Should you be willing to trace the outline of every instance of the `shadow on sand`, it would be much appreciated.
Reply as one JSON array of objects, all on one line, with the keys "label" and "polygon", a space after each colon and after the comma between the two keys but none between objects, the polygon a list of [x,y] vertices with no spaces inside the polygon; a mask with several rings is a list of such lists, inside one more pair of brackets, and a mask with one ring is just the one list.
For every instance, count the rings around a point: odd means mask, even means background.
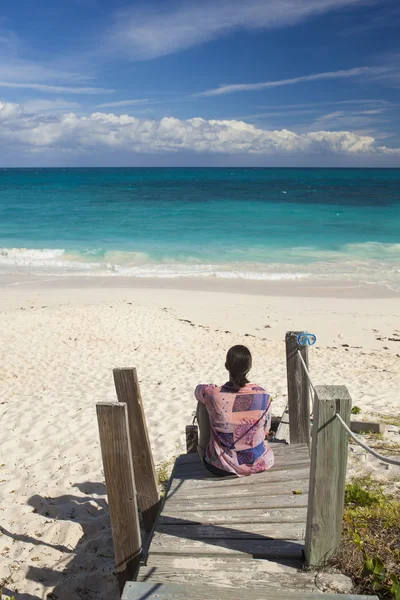
[{"label": "shadow on sand", "polygon": [[[71,521],[80,524],[82,534],[75,547],[48,542],[28,535],[16,534],[1,527],[2,534],[13,540],[33,545],[38,548],[49,548],[60,552],[61,556],[49,567],[29,566],[26,579],[37,583],[37,594],[27,593],[22,590],[17,593],[5,586],[2,593],[16,596],[16,600],[41,600],[45,597],[49,600],[93,600],[100,597],[118,598],[118,587],[115,569],[108,507],[105,499],[106,489],[103,483],[86,482],[72,485],[84,495],[63,495],[51,499],[36,494],[27,500],[34,512],[48,520],[48,522]],[[43,588],[53,588],[53,590],[43,597]]]}]

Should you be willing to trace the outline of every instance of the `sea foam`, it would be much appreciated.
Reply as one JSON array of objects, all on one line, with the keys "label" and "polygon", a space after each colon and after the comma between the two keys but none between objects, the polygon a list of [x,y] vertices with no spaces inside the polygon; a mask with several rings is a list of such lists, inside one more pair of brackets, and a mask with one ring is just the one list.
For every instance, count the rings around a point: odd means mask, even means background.
[{"label": "sea foam", "polygon": [[247,254],[243,252],[243,260],[209,261],[202,261],[192,256],[178,258],[166,256],[156,258],[144,252],[95,249],[85,249],[80,251],[63,249],[0,248],[0,273],[66,276],[95,276],[153,278],[198,278],[241,279],[259,281],[277,281],[307,279],[327,281],[339,280],[360,282],[385,286],[394,290],[400,290],[400,272],[397,259],[400,254],[400,244],[353,244],[336,251],[323,251],[305,247],[281,249],[271,254],[271,261],[260,262],[244,260]]}]

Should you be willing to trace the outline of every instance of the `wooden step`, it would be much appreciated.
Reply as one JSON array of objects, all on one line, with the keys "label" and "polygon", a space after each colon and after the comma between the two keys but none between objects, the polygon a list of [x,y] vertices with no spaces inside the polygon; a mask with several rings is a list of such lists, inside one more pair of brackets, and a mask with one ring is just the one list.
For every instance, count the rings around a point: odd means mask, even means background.
[{"label": "wooden step", "polygon": [[218,556],[208,557],[197,556],[193,557],[183,556],[179,557],[162,555],[157,554],[149,556],[146,567],[156,567],[171,571],[178,570],[192,570],[193,566],[203,572],[216,572],[226,571],[231,573],[248,572],[265,572],[277,574],[294,575],[298,573],[302,568],[303,564],[302,560],[279,560],[279,562],[272,560],[259,559],[249,560],[240,556]]},{"label": "wooden step", "polygon": [[[346,576],[339,574],[320,574],[315,572],[286,567],[284,568],[280,564],[263,560],[246,561],[239,559],[241,564],[230,565],[226,564],[218,565],[218,561],[212,559],[197,559],[187,558],[191,565],[184,568],[178,566],[183,560],[172,559],[171,564],[142,567],[138,577],[138,581],[145,582],[150,580],[155,583],[174,584],[185,584],[189,582],[193,585],[210,586],[235,589],[246,587],[251,590],[262,589],[274,590],[278,594],[282,592],[313,592],[317,594],[326,590],[343,593],[350,590],[352,586],[351,581]],[[214,569],[204,565],[205,560],[215,563]],[[219,596],[217,589],[215,598]]]},{"label": "wooden step", "polygon": [[307,508],[306,506],[298,508],[292,506],[276,508],[249,508],[245,507],[222,510],[187,510],[176,512],[173,506],[168,504],[164,508],[163,512],[158,519],[157,528],[162,525],[175,525],[178,518],[181,525],[186,524],[196,524],[203,525],[208,524],[215,525],[248,524],[253,523],[257,524],[284,523],[306,523]]},{"label": "wooden step", "polygon": [[146,567],[141,567],[137,581],[152,581],[160,583],[185,583],[189,581],[196,585],[211,585],[219,587],[239,588],[250,584],[252,588],[273,587],[276,591],[285,588],[294,590],[316,590],[315,581],[315,573],[301,572],[302,564],[300,560],[289,563],[283,561],[279,563],[266,560],[249,560],[239,557],[178,557],[156,555],[150,557]]},{"label": "wooden step", "polygon": [[[218,588],[218,593],[216,594],[216,588],[211,586],[187,584],[181,585],[146,582],[128,582],[125,587],[121,600],[215,600],[216,596],[219,600],[243,600],[243,598],[249,597],[249,588],[230,589]],[[251,589],[251,600],[337,600],[337,594],[320,594],[304,591],[289,592],[283,591],[279,594],[275,591],[269,592],[263,587],[260,589]],[[344,594],[340,596],[340,600],[365,600],[372,599],[377,600],[377,596],[354,595]]]},{"label": "wooden step", "polygon": [[241,502],[251,507],[251,499],[268,496],[285,495],[296,495],[296,492],[308,493],[309,487],[309,478],[307,473],[304,479],[298,479],[294,477],[290,480],[271,484],[261,480],[258,485],[246,485],[247,481],[242,481],[242,485],[233,486],[229,486],[228,481],[226,486],[216,487],[212,485],[201,490],[179,487],[168,493],[167,502],[169,505],[177,503],[210,500],[218,500],[229,497],[231,500],[247,498]]},{"label": "wooden step", "polygon": [[[272,449],[274,453],[275,457],[287,456],[294,457],[300,452],[304,452],[309,454],[309,450],[306,444],[289,445],[281,443],[275,443],[273,442],[268,444]],[[189,453],[180,455],[177,460],[178,460],[180,464],[191,464],[196,463],[201,461],[197,453]]]},{"label": "wooden step", "polygon": [[243,524],[231,524],[227,527],[209,524],[201,525],[190,523],[180,523],[177,519],[174,523],[158,524],[157,529],[157,533],[171,534],[176,537],[186,539],[247,539],[266,539],[301,540],[305,538],[305,523],[277,523],[267,524],[263,523]]},{"label": "wooden step", "polygon": [[155,554],[182,556],[220,556],[233,555],[247,557],[248,559],[257,558],[280,558],[291,559],[289,558],[301,559],[304,546],[303,540],[285,540],[267,539],[258,535],[258,539],[223,539],[219,538],[211,539],[210,538],[204,539],[195,537],[195,539],[189,539],[157,532],[153,536],[150,548],[150,554],[154,557]]},{"label": "wooden step", "polygon": [[184,500],[181,502],[175,502],[167,501],[163,510],[162,515],[166,510],[170,514],[179,517],[178,513],[190,511],[204,511],[211,510],[217,512],[238,509],[242,509],[247,506],[249,510],[256,508],[261,509],[284,508],[288,507],[299,508],[308,506],[308,493],[294,494],[293,492],[282,495],[272,495],[258,496],[245,503],[241,498],[230,498],[228,493],[217,502],[213,499],[205,497],[200,498],[197,500]]},{"label": "wooden step", "polygon": [[[184,490],[190,492],[196,491],[196,493],[202,495],[206,494],[209,489],[228,488],[234,488],[243,485],[243,478],[211,478],[203,480],[189,479],[185,480],[174,477],[169,490],[168,496],[172,495],[177,491],[181,492]],[[300,464],[292,467],[280,470],[273,468],[266,472],[250,476],[245,478],[245,485],[254,488],[264,484],[271,486],[274,484],[293,481],[293,479],[309,479],[310,470],[308,466],[303,466]]]}]

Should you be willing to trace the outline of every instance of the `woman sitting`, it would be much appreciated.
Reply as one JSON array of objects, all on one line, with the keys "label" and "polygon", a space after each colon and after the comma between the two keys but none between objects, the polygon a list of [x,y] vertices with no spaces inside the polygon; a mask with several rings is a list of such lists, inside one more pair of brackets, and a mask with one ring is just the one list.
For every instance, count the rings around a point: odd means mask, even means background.
[{"label": "woman sitting", "polygon": [[215,475],[220,476],[234,475],[244,476],[263,471],[273,466],[274,460],[273,452],[264,439],[269,432],[271,420],[270,395],[260,386],[249,382],[247,377],[252,365],[252,358],[250,352],[245,346],[237,345],[228,350],[225,366],[229,373],[229,381],[221,387],[214,385],[197,385],[194,395],[198,401],[197,415],[200,432],[199,453],[206,468]]}]

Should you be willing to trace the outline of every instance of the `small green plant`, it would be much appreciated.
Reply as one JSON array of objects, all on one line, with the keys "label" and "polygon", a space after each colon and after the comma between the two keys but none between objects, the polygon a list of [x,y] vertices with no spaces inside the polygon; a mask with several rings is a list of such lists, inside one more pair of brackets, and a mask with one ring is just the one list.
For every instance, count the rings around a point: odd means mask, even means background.
[{"label": "small green plant", "polygon": [[167,489],[169,480],[171,473],[173,463],[175,459],[171,459],[173,460],[168,460],[163,462],[157,470],[157,482],[160,489],[160,492],[162,496],[165,494]]},{"label": "small green plant", "polygon": [[345,504],[352,504],[361,507],[371,506],[379,501],[379,496],[376,492],[363,488],[359,483],[355,482],[347,485],[345,493]]},{"label": "small green plant", "polygon": [[400,600],[400,586],[399,577],[394,573],[388,573],[383,560],[378,556],[372,558],[368,558],[365,560],[363,572],[364,576],[370,579],[372,584],[372,588],[374,592],[390,592],[393,596],[395,600]]},{"label": "small green plant", "polygon": [[390,590],[396,600],[400,600],[400,578],[395,573],[391,573],[390,575],[390,579],[392,583]]},{"label": "small green plant", "polygon": [[378,432],[374,433],[367,433],[368,437],[374,440],[383,440],[384,438],[383,433],[381,432]]},{"label": "small green plant", "polygon": [[361,408],[357,406],[353,406],[351,410],[351,414],[360,414],[361,412]]},{"label": "small green plant", "polygon": [[385,493],[382,485],[370,476],[356,478],[346,486],[345,506],[341,547],[333,562],[342,572],[352,578],[355,586],[354,593],[371,595],[375,594],[382,600],[400,600],[400,550],[398,542],[400,538],[400,503],[396,497]]},{"label": "small green plant", "polygon": [[372,587],[375,592],[382,590],[385,584],[385,565],[380,557],[375,557],[366,559],[364,566],[364,574],[372,579]]}]

